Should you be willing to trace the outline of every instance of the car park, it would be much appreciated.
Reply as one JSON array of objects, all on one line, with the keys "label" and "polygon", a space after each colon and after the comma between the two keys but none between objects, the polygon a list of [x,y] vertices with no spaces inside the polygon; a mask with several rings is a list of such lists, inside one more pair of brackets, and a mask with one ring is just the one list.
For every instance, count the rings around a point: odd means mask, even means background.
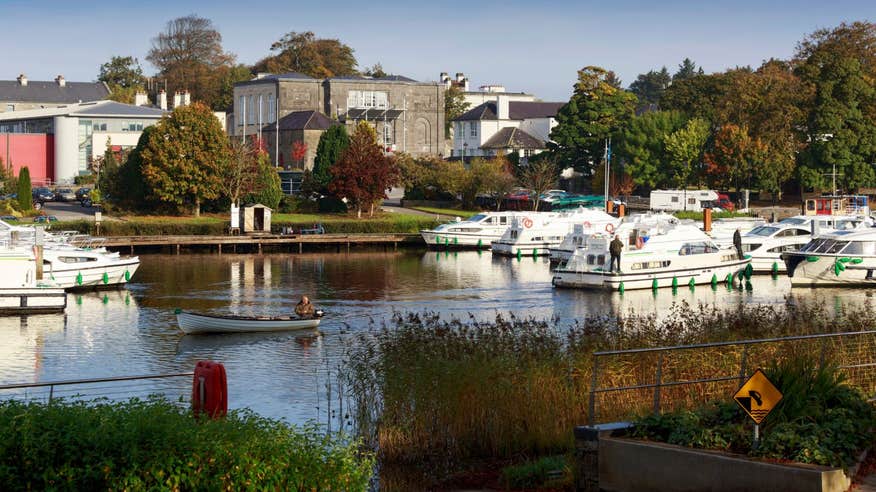
[{"label": "car park", "polygon": [[75,194],[71,188],[61,188],[54,191],[56,201],[66,202],[70,201],[74,201],[77,199]]}]

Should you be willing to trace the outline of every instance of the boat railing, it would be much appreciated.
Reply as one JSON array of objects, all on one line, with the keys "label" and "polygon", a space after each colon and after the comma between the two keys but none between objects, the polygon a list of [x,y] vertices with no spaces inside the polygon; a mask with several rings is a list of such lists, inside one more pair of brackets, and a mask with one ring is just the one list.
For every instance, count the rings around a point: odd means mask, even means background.
[{"label": "boat railing", "polygon": [[160,374],[50,381],[31,383],[0,384],[0,400],[38,401],[51,402],[55,399],[62,398],[72,400],[94,400],[98,399],[119,400],[156,395],[165,396],[168,401],[185,400],[185,396],[191,393],[191,378],[194,372]]}]

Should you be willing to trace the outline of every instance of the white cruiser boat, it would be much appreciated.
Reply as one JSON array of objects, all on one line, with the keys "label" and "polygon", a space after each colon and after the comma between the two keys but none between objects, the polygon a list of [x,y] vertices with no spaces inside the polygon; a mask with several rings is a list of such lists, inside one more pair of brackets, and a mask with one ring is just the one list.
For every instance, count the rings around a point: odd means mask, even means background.
[{"label": "white cruiser boat", "polygon": [[[594,231],[584,228],[582,224],[574,224],[572,232],[568,234],[558,246],[550,248],[549,253],[551,263],[561,263],[567,261],[577,248],[586,247],[587,241],[590,236]],[[656,225],[659,223],[676,224],[680,223],[679,219],[671,214],[647,212],[642,214],[635,214],[628,216],[623,219],[623,223],[631,223]]]},{"label": "white cruiser boat", "polygon": [[577,249],[567,263],[555,270],[552,282],[556,287],[566,287],[620,291],[635,289],[674,287],[726,281],[749,265],[750,259],[740,259],[733,249],[722,249],[706,234],[693,224],[662,224],[650,225],[627,223],[621,225],[616,233],[621,237],[625,245],[621,257],[621,271],[610,272],[610,259],[609,246],[614,236],[606,233],[593,234],[586,247]]},{"label": "white cruiser boat", "polygon": [[840,230],[851,230],[873,226],[871,219],[860,216],[796,216],[787,218],[775,223],[759,226],[742,236],[742,244],[743,252],[751,257],[754,272],[770,272],[775,273],[787,271],[784,263],[781,258],[781,253],[797,251],[812,239],[813,229],[817,235]]},{"label": "white cruiser boat", "polygon": [[505,212],[483,212],[464,220],[458,219],[454,222],[447,223],[430,230],[421,230],[420,234],[428,246],[445,247],[476,248],[489,248],[491,242],[500,238],[511,224],[513,218],[528,215],[539,214],[536,212],[503,211]]},{"label": "white cruiser boat", "polygon": [[816,287],[876,286],[876,229],[872,228],[829,232],[813,239],[796,252],[788,252],[781,254],[793,286]]},{"label": "white cruiser boat", "polygon": [[[64,289],[86,289],[104,287],[114,287],[127,283],[132,278],[139,266],[139,257],[122,257],[116,252],[110,252],[102,247],[78,247],[70,240],[74,239],[81,244],[97,244],[100,239],[68,234],[55,234],[43,232],[43,267],[45,279]],[[36,230],[32,227],[16,226],[0,221],[0,240],[9,246],[29,250],[36,242]]]},{"label": "white cruiser boat", "polygon": [[37,280],[36,264],[33,256],[30,252],[22,249],[4,249],[0,250],[0,263],[2,267],[0,278],[0,314],[34,314],[63,312],[66,306],[67,296],[63,289],[51,282],[43,280]]},{"label": "white cruiser boat", "polygon": [[745,234],[757,227],[766,224],[766,220],[759,217],[736,217],[732,218],[715,219],[712,223],[711,230],[708,234],[721,248],[733,246],[732,238],[736,230],[739,229],[741,234]]},{"label": "white cruiser boat", "polygon": [[532,214],[514,219],[511,225],[501,238],[491,244],[493,254],[512,256],[516,255],[535,256],[548,255],[550,248],[557,248],[572,230],[574,225],[581,225],[581,234],[589,234],[601,231],[611,233],[622,221],[600,210],[578,208],[574,211],[563,213],[539,215]]}]

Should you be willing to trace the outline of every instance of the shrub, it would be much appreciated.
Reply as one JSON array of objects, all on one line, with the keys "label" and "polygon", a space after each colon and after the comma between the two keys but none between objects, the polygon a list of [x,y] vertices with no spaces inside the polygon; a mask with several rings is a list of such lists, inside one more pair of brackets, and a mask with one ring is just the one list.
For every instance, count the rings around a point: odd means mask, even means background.
[{"label": "shrub", "polygon": [[28,167],[23,167],[20,171],[18,181],[17,200],[22,211],[28,211],[33,209],[32,195],[30,175]]},{"label": "shrub", "polygon": [[367,490],[374,463],[371,454],[358,452],[358,443],[321,434],[316,427],[291,427],[282,422],[259,417],[248,411],[234,411],[222,420],[196,422],[188,411],[159,398],[118,403],[100,402],[55,402],[48,404],[11,401],[0,403],[0,481],[6,490],[243,490]]},{"label": "shrub", "polygon": [[572,472],[566,461],[564,456],[550,456],[533,461],[503,468],[501,472],[500,481],[505,488],[512,489],[531,489],[547,487],[556,488],[563,486],[571,486],[573,481]]},{"label": "shrub", "polygon": [[871,430],[876,422],[876,413],[863,394],[845,384],[842,374],[837,367],[828,365],[822,367],[817,360],[807,356],[797,356],[778,362],[764,372],[783,393],[783,398],[762,424],[763,437],[757,449],[751,447],[751,423],[747,415],[732,401],[713,403],[702,408],[646,417],[639,422],[634,432],[635,436],[691,447],[732,451],[770,459],[787,460],[829,466],[851,466],[855,461],[859,453],[872,442]]}]

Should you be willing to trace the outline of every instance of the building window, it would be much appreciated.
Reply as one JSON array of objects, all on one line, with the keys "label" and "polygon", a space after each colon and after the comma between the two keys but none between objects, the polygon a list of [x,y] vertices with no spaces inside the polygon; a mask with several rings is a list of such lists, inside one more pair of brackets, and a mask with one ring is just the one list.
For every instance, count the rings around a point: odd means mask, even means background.
[{"label": "building window", "polygon": [[104,123],[99,123],[95,122],[94,124],[93,122],[93,131],[99,131],[106,132],[107,130],[107,123],[103,122]]},{"label": "building window", "polygon": [[255,118],[256,112],[254,95],[250,95],[248,101],[248,117],[247,119],[249,124],[255,124]]},{"label": "building window", "polygon": [[384,123],[383,128],[383,139],[384,147],[390,147],[393,143],[393,126],[389,123]]},{"label": "building window", "polygon": [[470,125],[471,125],[471,129],[470,136],[473,137],[477,137],[477,132],[478,134],[477,127],[477,122],[471,122]]},{"label": "building window", "polygon": [[259,93],[258,98],[258,122],[259,126],[262,126],[264,120],[263,119],[263,95]]},{"label": "building window", "polygon": [[239,101],[237,111],[238,115],[237,119],[237,123],[239,126],[243,126],[245,122],[245,114],[246,100],[246,96],[239,96]]},{"label": "building window", "polygon": [[[144,126],[143,127],[143,122],[122,122],[121,127],[122,132],[131,132],[142,131]],[[93,125],[96,127],[98,124]],[[104,126],[105,128],[105,123]]]},{"label": "building window", "polygon": [[348,93],[347,108],[371,108],[388,109],[388,92],[378,91],[350,91]]},{"label": "building window", "polygon": [[268,94],[268,123],[272,123],[276,121],[276,109],[275,98],[273,94]]},{"label": "building window", "polygon": [[15,111],[15,105],[13,104],[7,104],[6,106],[6,110],[7,112],[11,112]]}]

